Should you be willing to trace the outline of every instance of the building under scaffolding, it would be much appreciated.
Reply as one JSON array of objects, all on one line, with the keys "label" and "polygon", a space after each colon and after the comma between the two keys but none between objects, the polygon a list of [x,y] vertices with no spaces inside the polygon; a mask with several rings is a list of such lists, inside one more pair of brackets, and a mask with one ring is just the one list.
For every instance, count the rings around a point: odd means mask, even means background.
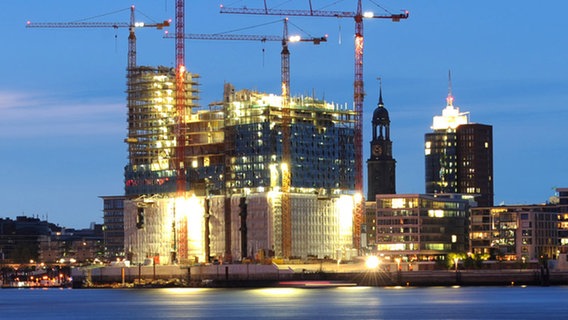
[{"label": "building under scaffolding", "polygon": [[[225,84],[223,101],[204,108],[191,108],[186,119],[187,144],[185,155],[190,191],[181,197],[175,195],[174,171],[171,165],[176,139],[174,133],[175,108],[173,108],[175,79],[173,71],[149,69],[128,80],[139,86],[129,85],[129,148],[130,162],[125,171],[126,192],[130,199],[125,205],[125,247],[134,263],[157,259],[161,264],[202,262],[214,257],[225,259],[238,259],[273,256],[283,257],[282,206],[282,100],[280,96],[245,90],[236,91],[231,84]],[[309,256],[343,258],[351,253],[353,226],[354,163],[355,159],[354,136],[355,112],[349,108],[308,97],[293,97],[290,102],[291,206],[291,256],[304,258]],[[194,88],[196,83],[189,81],[189,88]],[[162,101],[169,102],[163,106],[157,103]]]},{"label": "building under scaffolding", "polygon": [[[167,67],[148,67],[142,66],[129,70],[129,75],[127,80],[128,134],[126,141],[128,145],[128,163],[125,169],[125,196],[174,192],[176,187],[176,171],[171,167],[176,144],[175,125],[176,116],[175,99],[175,70]],[[187,72],[186,85],[188,115],[195,104],[197,97],[196,83],[193,79],[199,76]]]}]

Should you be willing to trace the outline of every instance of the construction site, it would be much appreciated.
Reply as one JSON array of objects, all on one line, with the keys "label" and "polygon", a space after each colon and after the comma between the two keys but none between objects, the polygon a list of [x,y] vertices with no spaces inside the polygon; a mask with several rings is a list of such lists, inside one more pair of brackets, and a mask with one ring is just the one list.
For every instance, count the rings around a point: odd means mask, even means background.
[{"label": "construction site", "polygon": [[[136,29],[143,27],[162,28],[170,26],[169,20],[153,24],[136,23],[133,5],[129,23],[102,22],[28,23],[28,27],[67,28],[128,28],[127,105],[127,132],[128,160],[124,172],[124,247],[126,258],[133,263],[162,265],[189,264],[216,261],[230,262],[248,259],[259,261],[274,259],[322,259],[349,260],[359,253],[364,202],[362,195],[363,174],[362,169],[363,49],[363,14],[360,0],[355,12],[310,10],[240,9],[221,7],[221,13],[262,14],[286,16],[341,17],[355,18],[355,73],[353,103],[335,104],[309,96],[294,96],[290,94],[290,61],[289,42],[305,41],[317,44],[326,41],[326,37],[303,39],[289,36],[285,18],[283,36],[231,35],[193,35],[185,32],[185,0],[175,0],[175,33],[169,37],[175,39],[175,67],[138,66],[136,62]],[[282,91],[277,94],[235,88],[229,83],[225,83],[221,100],[202,106],[199,102],[199,76],[188,71],[185,62],[185,39],[278,41],[282,42],[280,83]],[[407,11],[403,14],[368,16],[364,18],[382,18],[399,21],[408,17]]]},{"label": "construction site", "polygon": [[[145,69],[137,76],[151,81],[132,81],[138,84],[129,91],[140,97],[132,102],[135,116],[129,117],[129,138],[130,162],[125,173],[127,195],[132,197],[125,205],[125,248],[131,261],[154,261],[160,264],[202,262],[215,259],[222,260],[310,257],[341,259],[352,255],[353,243],[354,174],[353,170],[354,154],[353,142],[355,113],[347,107],[307,97],[290,98],[290,163],[284,163],[282,128],[283,123],[282,96],[236,89],[230,84],[225,84],[222,103],[205,109],[194,107],[187,114],[184,124],[187,134],[184,162],[188,164],[184,181],[188,188],[182,195],[175,192],[176,170],[170,166],[177,142],[173,133],[175,109],[166,102],[174,99],[167,93],[175,79],[166,72],[157,76],[153,70]],[[283,190],[283,179],[287,174],[291,187],[286,197]],[[289,201],[289,218],[283,212],[283,201]]]},{"label": "construction site", "polygon": [[[190,264],[215,261],[229,262],[248,260],[261,261],[273,259],[321,259],[350,260],[358,254],[363,207],[362,190],[362,106],[363,102],[362,61],[362,14],[360,0],[357,12],[340,14],[356,18],[354,107],[331,103],[312,97],[290,96],[290,57],[287,18],[282,37],[186,34],[183,21],[184,1],[176,2],[175,34],[177,69],[142,67],[130,68],[128,76],[128,138],[129,161],[125,171],[125,194],[128,198],[124,206],[125,252],[128,260],[135,263],[174,264]],[[229,83],[225,83],[221,100],[200,108],[198,102],[198,76],[185,71],[184,42],[186,38],[213,40],[274,40],[282,42],[281,61],[281,94],[270,94],[245,89],[237,90]],[[376,16],[398,21],[408,15]],[[302,40],[318,44],[327,38],[321,37]]]}]

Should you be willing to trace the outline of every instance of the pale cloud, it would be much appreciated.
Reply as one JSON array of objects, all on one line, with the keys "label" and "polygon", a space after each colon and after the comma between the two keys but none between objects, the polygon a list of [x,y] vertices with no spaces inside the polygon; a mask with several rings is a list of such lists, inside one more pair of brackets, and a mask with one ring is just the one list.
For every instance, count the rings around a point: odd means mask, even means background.
[{"label": "pale cloud", "polygon": [[94,135],[124,133],[125,129],[126,110],[125,103],[121,99],[85,97],[81,98],[61,96],[37,92],[0,91],[0,137],[20,137],[72,135]]}]

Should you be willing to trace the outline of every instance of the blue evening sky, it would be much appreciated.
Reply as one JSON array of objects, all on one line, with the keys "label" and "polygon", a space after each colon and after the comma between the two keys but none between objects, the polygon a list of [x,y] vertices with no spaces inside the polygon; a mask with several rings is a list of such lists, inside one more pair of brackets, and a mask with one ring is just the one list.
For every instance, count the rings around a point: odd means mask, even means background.
[{"label": "blue evening sky", "polygon": [[[369,154],[370,118],[378,99],[378,77],[383,78],[383,98],[391,117],[391,135],[397,166],[397,193],[424,193],[424,134],[430,131],[433,116],[441,114],[448,90],[447,73],[452,70],[454,104],[470,114],[470,121],[493,125],[495,203],[518,204],[544,203],[554,192],[553,187],[568,187],[568,148],[566,142],[568,111],[568,39],[565,34],[568,29],[568,1],[554,0],[547,1],[363,0],[363,8],[379,14],[399,13],[402,8],[410,11],[410,19],[396,23],[381,19],[365,20],[364,82],[366,94],[364,120],[364,169]],[[138,21],[153,22],[174,18],[175,0],[81,0],[20,0],[0,2],[0,27],[2,38],[0,49],[0,154],[1,200],[0,217],[38,216],[67,227],[85,228],[92,222],[102,223],[102,196],[123,194],[123,168],[127,161],[125,76],[128,29],[26,29],[26,20],[64,22],[81,20],[129,22],[129,5],[136,4]],[[353,43],[354,23],[352,19],[305,17],[290,17],[290,33],[312,36],[329,35],[329,41],[318,46],[307,43],[291,44],[291,94],[315,95],[337,103],[353,105]],[[239,89],[246,88],[279,94],[281,45],[277,42],[215,41],[187,40],[186,60],[189,70],[201,75],[201,106],[221,98],[224,82],[232,82]],[[216,33],[236,30],[240,34],[282,35],[282,17],[220,14],[218,6],[259,8],[263,0],[186,0],[186,33]],[[162,38],[162,31],[137,28],[138,64],[174,66],[174,40]],[[356,1],[312,0],[314,9],[355,11]],[[269,6],[280,9],[308,9],[309,0],[267,0]]]}]

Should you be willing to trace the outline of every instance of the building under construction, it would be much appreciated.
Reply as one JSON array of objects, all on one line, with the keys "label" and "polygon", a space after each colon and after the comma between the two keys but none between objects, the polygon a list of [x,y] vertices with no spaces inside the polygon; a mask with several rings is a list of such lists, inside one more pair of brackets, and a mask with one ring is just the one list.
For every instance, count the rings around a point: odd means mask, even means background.
[{"label": "building under construction", "polygon": [[[289,102],[289,113],[283,114],[283,97],[246,90],[236,91],[230,83],[224,86],[223,100],[206,108],[197,108],[196,75],[188,74],[186,84],[187,109],[183,121],[186,142],[183,162],[185,166],[187,191],[182,195],[176,192],[175,148],[179,140],[176,135],[175,75],[172,69],[139,67],[137,72],[130,72],[128,90],[129,162],[125,170],[125,191],[129,199],[125,203],[125,250],[133,262],[155,261],[161,264],[202,262],[214,258],[237,260],[272,256],[284,258],[294,257],[349,258],[353,245],[354,167],[355,157],[354,142],[355,112],[347,107],[307,97],[292,97]],[[283,117],[288,117],[290,140],[290,161],[287,169],[283,164]],[[289,170],[290,191],[282,190],[283,170]],[[282,206],[284,201],[290,202],[289,222],[284,221]]]},{"label": "building under construction", "polygon": [[[125,169],[125,196],[133,196],[145,194],[167,193],[176,191],[176,172],[172,165],[177,139],[176,133],[175,78],[175,70],[167,67],[146,67],[142,66],[129,69],[127,81],[128,133],[126,140],[128,147],[128,163]],[[190,114],[191,108],[196,107],[197,95],[197,83],[193,79],[199,76],[187,72],[185,91],[188,111],[186,114]]]}]

